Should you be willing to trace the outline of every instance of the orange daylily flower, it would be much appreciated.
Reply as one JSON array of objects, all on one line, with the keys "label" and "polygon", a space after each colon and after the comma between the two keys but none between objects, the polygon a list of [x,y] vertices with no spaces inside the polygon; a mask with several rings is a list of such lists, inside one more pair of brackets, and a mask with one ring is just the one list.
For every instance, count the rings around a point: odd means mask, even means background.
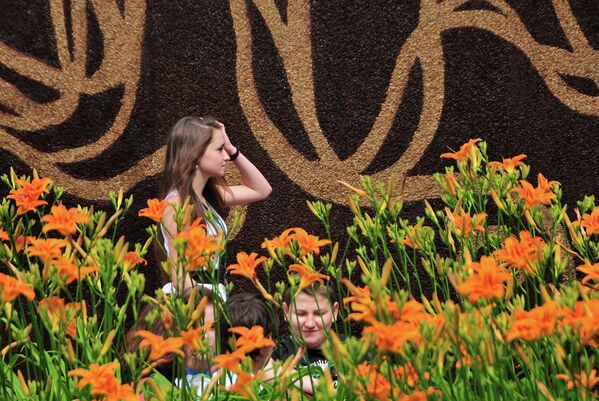
[{"label": "orange daylily flower", "polygon": [[256,349],[267,347],[274,347],[275,345],[274,341],[270,338],[264,337],[263,326],[253,326],[252,328],[242,327],[234,327],[229,329],[228,332],[240,335],[236,340],[236,345],[237,349],[247,354],[250,353]]},{"label": "orange daylily flower", "polygon": [[587,235],[590,236],[594,234],[599,234],[599,206],[595,206],[591,213],[586,213],[582,216],[582,220],[580,224],[585,230]]},{"label": "orange daylily flower", "polygon": [[282,249],[288,252],[290,243],[292,239],[291,235],[296,228],[289,228],[284,231],[281,235],[270,240],[266,240],[261,244],[261,248],[267,248],[271,247],[275,249]]},{"label": "orange daylily flower", "polygon": [[551,191],[551,187],[560,184],[556,181],[548,181],[540,172],[538,175],[538,184],[536,188],[531,184],[525,180],[519,180],[520,186],[512,189],[512,191],[518,193],[519,197],[525,202],[525,207],[529,208],[539,204],[549,205],[552,200],[556,199],[556,195]]},{"label": "orange daylily flower", "polygon": [[26,252],[29,257],[37,256],[45,263],[57,258],[62,255],[62,248],[65,248],[69,243],[64,239],[57,239],[53,238],[45,239],[42,238],[38,239],[33,238],[29,240],[29,245]]},{"label": "orange daylily flower", "polygon": [[69,371],[68,375],[81,377],[78,383],[78,387],[81,389],[88,385],[91,385],[91,393],[94,395],[107,395],[116,392],[120,384],[118,380],[115,376],[115,371],[119,366],[117,362],[111,362],[103,365],[95,364],[90,365],[89,369],[80,368]]},{"label": "orange daylily flower", "polygon": [[51,265],[55,267],[57,272],[60,276],[65,278],[65,282],[67,285],[71,283],[76,280],[80,280],[87,275],[98,271],[98,268],[94,266],[80,266],[76,263],[73,262],[73,261],[62,256],[60,256],[56,259],[51,261]]},{"label": "orange daylily flower", "polygon": [[2,229],[0,229],[0,240],[5,241],[9,241],[10,238],[9,237],[8,233]]},{"label": "orange daylily flower", "polygon": [[245,252],[238,252],[236,258],[238,263],[228,266],[227,269],[231,274],[239,275],[247,278],[253,282],[256,280],[256,269],[258,265],[267,259],[263,256],[258,257],[257,253],[253,252],[249,255]]},{"label": "orange daylily flower", "polygon": [[586,390],[592,391],[599,383],[599,378],[597,375],[597,369],[592,369],[589,373],[585,372],[581,372],[580,374],[575,373],[573,378],[566,374],[560,374],[556,375],[557,379],[565,380],[567,383],[567,389],[573,389],[574,387],[581,388],[584,395],[586,395]]},{"label": "orange daylily flower", "polygon": [[31,182],[27,180],[19,179],[16,180],[17,188],[11,190],[7,198],[15,200],[15,204],[17,205],[17,216],[34,210],[39,206],[47,204],[47,202],[38,198],[45,193],[49,193],[49,188],[52,182],[50,179],[37,177],[37,172],[34,171],[34,178]]},{"label": "orange daylily flower", "polygon": [[357,287],[351,286],[350,289],[352,296],[344,298],[343,303],[346,304],[351,303],[352,312],[348,316],[349,320],[361,321],[372,324],[376,320],[377,305],[371,297],[370,287]]},{"label": "orange daylily flower", "polygon": [[515,171],[516,168],[525,164],[521,161],[528,156],[524,154],[520,154],[511,158],[503,158],[501,162],[489,162],[489,166],[495,167],[503,169],[510,174]]},{"label": "orange daylily flower", "polygon": [[363,329],[363,335],[371,335],[374,339],[378,350],[384,352],[401,353],[405,345],[409,342],[418,343],[420,340],[420,325],[404,321],[398,321],[391,324],[386,324],[376,321],[370,326],[368,326]]},{"label": "orange daylily flower", "polygon": [[215,237],[207,235],[205,227],[201,222],[201,218],[197,218],[188,229],[177,234],[175,240],[182,240],[186,241],[185,254],[187,261],[186,269],[189,271],[194,271],[202,266],[207,267],[209,258],[217,251],[223,249],[223,247]]},{"label": "orange daylily flower", "polygon": [[74,235],[77,231],[77,224],[87,224],[89,221],[89,216],[76,208],[67,209],[61,202],[56,205],[52,206],[50,214],[43,216],[41,220],[46,223],[42,230],[45,233],[52,231],[58,231],[61,235],[65,236]]},{"label": "orange daylily flower", "polygon": [[293,264],[288,267],[288,272],[295,272],[299,274],[300,278],[300,282],[298,288],[298,294],[303,289],[311,286],[317,282],[323,283],[323,280],[328,280],[329,276],[322,274],[314,272],[314,270],[308,266],[303,264]]},{"label": "orange daylily flower", "polygon": [[38,314],[43,315],[41,314],[47,315],[50,320],[52,327],[55,332],[59,327],[59,323],[65,323],[71,319],[80,309],[81,305],[75,302],[65,304],[65,299],[54,296],[53,297],[42,299],[39,303],[37,309]]},{"label": "orange daylily flower", "polygon": [[255,375],[253,375],[247,372],[240,372],[237,377],[235,384],[229,386],[227,390],[231,392],[235,392],[248,399],[253,400],[257,400],[256,396],[252,390],[251,386],[254,381],[261,379],[264,375],[263,373],[259,373]]},{"label": "orange daylily flower", "polygon": [[77,329],[76,326],[77,322],[76,318],[73,318],[66,328],[65,331],[68,336],[72,338],[75,338],[77,333]]},{"label": "orange daylily flower", "polygon": [[181,337],[184,344],[193,350],[199,352],[204,351],[204,347],[202,343],[202,339],[204,335],[204,333],[212,327],[213,322],[207,322],[207,323],[194,329],[193,327],[186,331],[181,331]]},{"label": "orange daylily flower", "polygon": [[[410,361],[406,365],[398,366],[393,369],[392,374],[401,381],[405,381],[409,387],[413,388],[417,384],[419,377],[418,373],[416,369]],[[426,380],[430,380],[430,375],[428,372],[424,372],[423,376]]]},{"label": "orange daylily flower", "polygon": [[140,395],[136,394],[134,390],[130,384],[125,384],[123,385],[119,385],[112,391],[106,394],[102,401],[140,401],[141,397]]},{"label": "orange daylily flower", "polygon": [[184,352],[180,349],[183,345],[183,339],[180,337],[171,337],[166,339],[147,330],[140,330],[136,332],[136,336],[141,337],[142,339],[139,344],[139,348],[150,347],[149,361],[156,361],[169,354],[174,353],[184,356]]},{"label": "orange daylily flower", "polygon": [[460,210],[462,209],[451,212],[446,208],[448,219],[456,234],[457,235],[464,238],[468,238],[473,230],[475,231],[484,232],[484,227],[483,225],[486,219],[487,215],[486,213],[479,213],[473,216],[472,216],[467,212]]},{"label": "orange daylily flower", "polygon": [[455,152],[441,154],[440,158],[449,158],[454,159],[458,161],[462,161],[468,159],[472,150],[478,142],[482,140],[479,138],[469,140],[467,143],[466,143],[461,146],[459,151]]},{"label": "orange daylily flower", "polygon": [[563,309],[563,318],[559,325],[562,327],[571,327],[580,338],[583,344],[588,344],[593,347],[599,346],[599,342],[597,341],[599,332],[599,299],[590,299],[587,301],[577,301],[574,306],[574,309],[566,308]]},{"label": "orange daylily flower", "polygon": [[378,372],[376,364],[371,365],[366,362],[356,366],[354,378],[362,379],[358,382],[357,390],[360,400],[371,399],[375,399],[381,401],[388,401],[396,399],[399,391],[399,389],[393,389],[392,385],[385,377],[385,376]]},{"label": "orange daylily flower", "polygon": [[166,208],[170,205],[168,201],[164,200],[159,200],[154,198],[152,199],[148,199],[147,202],[148,207],[144,208],[139,211],[138,216],[142,217],[146,217],[156,222],[161,222],[163,214]]},{"label": "orange daylily flower", "polygon": [[543,336],[549,336],[554,333],[558,317],[563,314],[559,307],[554,300],[542,305],[534,308],[529,311],[525,311],[520,309],[516,310],[514,317],[514,322],[507,334],[507,340],[511,341],[518,338],[526,340],[536,340]]},{"label": "orange daylily flower", "polygon": [[535,263],[542,258],[542,253],[545,243],[541,237],[532,237],[528,231],[520,231],[520,240],[512,236],[506,239],[502,248],[495,251],[494,254],[500,261],[506,262],[512,267],[524,270],[529,274],[536,274],[536,270]]},{"label": "orange daylily flower", "polygon": [[143,265],[147,265],[147,261],[143,258],[141,257],[137,251],[130,251],[128,252],[127,252],[124,258],[124,265],[125,271],[129,271],[130,270],[134,267],[140,264]]},{"label": "orange daylily flower", "polygon": [[239,373],[241,361],[245,358],[245,354],[242,350],[237,350],[232,353],[221,354],[214,357],[212,360],[215,364],[215,369],[219,369],[223,368],[234,373]]},{"label": "orange daylily flower", "polygon": [[2,303],[11,302],[18,296],[23,295],[30,301],[34,299],[35,295],[34,287],[30,284],[26,283],[4,273],[0,273],[0,299]]},{"label": "orange daylily flower", "polygon": [[299,247],[300,255],[305,255],[311,252],[318,256],[320,252],[320,247],[331,244],[331,241],[326,239],[320,240],[319,241],[318,237],[307,233],[304,229],[298,228],[294,228],[294,233],[290,236],[292,240],[296,241]]},{"label": "orange daylily flower", "polygon": [[456,362],[456,368],[459,368],[465,366],[470,366],[473,364],[473,360],[472,356],[469,355],[466,348],[463,344],[460,344],[459,348],[460,348],[461,355],[461,359]]},{"label": "orange daylily flower", "polygon": [[498,265],[493,257],[482,256],[480,262],[474,262],[465,267],[470,268],[475,272],[467,278],[462,284],[458,285],[456,289],[461,295],[468,296],[469,301],[473,303],[477,302],[481,298],[488,299],[504,297],[505,288],[504,283],[512,276]]},{"label": "orange daylily flower", "polygon": [[576,270],[577,270],[585,274],[587,275],[582,279],[582,283],[585,283],[592,280],[598,283],[599,283],[599,262],[592,265],[590,264],[585,264],[577,267]]}]

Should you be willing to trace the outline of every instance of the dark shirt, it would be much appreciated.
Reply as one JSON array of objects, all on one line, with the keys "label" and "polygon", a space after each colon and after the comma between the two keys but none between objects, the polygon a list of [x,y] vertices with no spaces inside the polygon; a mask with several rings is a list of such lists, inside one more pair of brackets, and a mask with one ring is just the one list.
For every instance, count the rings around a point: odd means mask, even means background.
[{"label": "dark shirt", "polygon": [[[298,370],[304,367],[310,369],[310,373],[314,379],[319,379],[322,372],[327,366],[330,371],[334,384],[336,388],[337,375],[332,362],[328,361],[320,348],[316,349],[307,349],[298,364]],[[299,349],[299,346],[292,336],[286,336],[278,342],[277,346],[273,352],[272,357],[275,360],[285,361],[291,356],[296,354]],[[340,336],[342,342],[344,337]]]}]

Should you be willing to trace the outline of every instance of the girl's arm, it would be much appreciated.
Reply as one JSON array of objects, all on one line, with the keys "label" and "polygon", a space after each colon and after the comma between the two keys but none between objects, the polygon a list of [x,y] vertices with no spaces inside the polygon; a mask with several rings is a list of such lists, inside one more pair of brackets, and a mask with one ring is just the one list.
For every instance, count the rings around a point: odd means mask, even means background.
[{"label": "girl's arm", "polygon": [[[259,201],[267,197],[271,193],[272,188],[261,172],[240,152],[233,162],[241,175],[243,181],[243,185],[236,185],[230,186],[226,189],[220,189],[223,196],[225,205],[227,207]],[[237,152],[237,148],[232,145],[225,131],[225,127],[221,123],[225,141],[224,147],[226,152],[231,156]]]},{"label": "girl's arm", "polygon": [[179,196],[173,196],[168,198],[168,200],[171,205],[164,210],[162,221],[163,227],[161,227],[167,239],[167,244],[164,245],[168,248],[168,253],[167,262],[171,272],[170,277],[174,288],[182,295],[186,289],[192,287],[191,277],[178,262],[178,256],[173,244],[174,238],[178,231],[177,224],[174,219],[175,209],[180,206],[181,202]]}]

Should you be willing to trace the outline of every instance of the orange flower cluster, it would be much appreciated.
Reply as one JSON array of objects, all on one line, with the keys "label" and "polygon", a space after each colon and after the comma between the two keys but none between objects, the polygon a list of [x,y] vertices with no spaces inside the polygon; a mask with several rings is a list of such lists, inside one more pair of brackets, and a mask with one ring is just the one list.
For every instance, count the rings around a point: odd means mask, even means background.
[{"label": "orange flower cluster", "polygon": [[540,172],[538,175],[538,184],[536,188],[531,184],[525,180],[519,180],[520,186],[512,189],[512,192],[516,192],[525,203],[525,207],[530,208],[536,205],[541,204],[549,205],[552,200],[556,199],[556,195],[551,191],[551,187],[560,184],[556,181],[548,181]]},{"label": "orange flower cluster", "polygon": [[239,252],[236,257],[238,263],[228,266],[227,269],[231,274],[238,275],[245,277],[254,282],[256,281],[256,269],[259,265],[261,263],[267,259],[263,256],[258,257],[257,253],[253,252],[249,255],[245,252]]},{"label": "orange flower cluster", "polygon": [[580,374],[575,373],[573,378],[566,374],[560,374],[556,375],[556,378],[567,381],[567,388],[572,389],[575,387],[582,389],[583,395],[586,400],[586,392],[591,391],[599,385],[599,378],[597,375],[597,369],[592,369],[589,373],[585,372],[581,372]]},{"label": "orange flower cluster", "polygon": [[229,329],[229,331],[239,335],[235,342],[237,348],[232,353],[228,352],[224,354],[218,355],[213,358],[216,369],[224,368],[234,373],[239,374],[241,373],[241,363],[247,354],[257,349],[267,347],[274,347],[275,345],[272,339],[264,337],[263,327],[259,326],[253,326],[252,328],[242,327],[234,327]]},{"label": "orange flower cluster", "polygon": [[62,235],[66,237],[75,234],[77,231],[77,224],[87,224],[89,221],[89,216],[82,213],[82,211],[75,208],[67,209],[61,202],[56,205],[52,206],[50,214],[43,216],[41,220],[46,223],[42,230],[45,233],[52,231],[57,231]]},{"label": "orange flower cluster", "polygon": [[75,280],[78,280],[82,278],[87,275],[97,272],[98,268],[95,266],[80,266],[76,263],[72,261],[72,258],[68,259],[60,255],[57,259],[51,261],[51,265],[55,267],[59,276],[63,277],[67,285],[71,283]]},{"label": "orange flower cluster", "polygon": [[38,314],[47,316],[50,321],[53,331],[59,330],[59,324],[63,324],[72,323],[75,314],[81,309],[81,305],[79,303],[73,302],[65,304],[65,299],[54,296],[40,300],[37,309]]},{"label": "orange flower cluster", "polygon": [[177,234],[175,240],[182,240],[186,241],[185,254],[187,261],[186,269],[189,271],[194,271],[201,267],[207,268],[209,259],[218,251],[224,249],[218,238],[207,235],[205,227],[201,222],[201,216],[193,222],[189,228]]},{"label": "orange flower cluster", "polygon": [[156,361],[173,353],[184,356],[184,353],[181,349],[184,343],[182,337],[171,337],[166,339],[147,330],[140,330],[136,332],[136,336],[141,337],[142,339],[139,344],[139,348],[144,348],[149,347],[150,349],[149,360],[152,362]]},{"label": "orange flower cluster", "polygon": [[476,144],[482,140],[479,138],[469,140],[467,143],[466,143],[461,146],[459,151],[455,152],[445,153],[441,154],[440,158],[448,158],[453,159],[457,161],[462,161],[467,160],[471,157],[471,153],[475,147]]},{"label": "orange flower cluster", "polygon": [[587,275],[582,279],[582,283],[586,283],[592,280],[596,283],[599,283],[599,261],[598,263],[592,264],[585,264],[577,267],[576,270],[577,270],[585,274]]},{"label": "orange flower cluster", "polygon": [[49,191],[52,181],[47,178],[39,178],[36,171],[34,169],[34,177],[32,181],[21,179],[16,179],[17,189],[12,189],[7,197],[9,199],[13,199],[18,208],[17,211],[17,216],[34,210],[39,206],[48,204],[47,202],[40,199],[41,194],[49,193]]},{"label": "orange flower cluster", "polygon": [[513,323],[508,332],[506,338],[509,342],[515,339],[536,340],[544,336],[549,336],[554,334],[558,318],[562,314],[561,310],[555,301],[550,301],[543,305],[532,309],[528,311],[517,309],[513,317]]},{"label": "orange flower cluster", "polygon": [[66,247],[69,243],[64,239],[53,239],[55,238],[44,239],[43,238],[37,239],[33,238],[28,241],[29,245],[26,252],[29,257],[37,256],[43,263],[47,263],[55,259],[59,258],[62,254],[62,249]]},{"label": "orange flower cluster", "polygon": [[245,372],[241,372],[237,375],[237,379],[235,383],[229,386],[228,391],[235,392],[239,394],[247,399],[252,400],[256,400],[256,396],[252,390],[251,386],[255,381],[264,377],[264,373],[259,373],[255,375]]},{"label": "orange flower cluster", "polygon": [[34,299],[35,295],[34,289],[32,285],[19,280],[11,276],[5,274],[0,272],[0,299],[1,303],[12,302],[16,297],[20,295],[24,295],[30,301]]},{"label": "orange flower cluster", "polygon": [[489,166],[499,168],[504,170],[510,174],[514,172],[516,168],[525,165],[522,161],[524,159],[528,156],[524,154],[520,154],[511,158],[507,158],[502,159],[502,162],[489,162]]},{"label": "orange flower cluster", "polygon": [[320,247],[331,244],[331,241],[325,239],[321,240],[316,236],[309,234],[302,228],[295,227],[286,230],[279,236],[269,240],[265,240],[260,247],[268,249],[283,249],[287,254],[291,254],[291,244],[294,240],[298,245],[300,256],[306,255],[312,252],[316,255],[319,255],[320,251]]},{"label": "orange flower cluster", "polygon": [[466,266],[466,270],[471,269],[475,272],[467,278],[464,282],[457,286],[457,291],[462,295],[467,296],[471,303],[475,303],[481,298],[487,299],[500,298],[504,297],[505,287],[504,283],[510,279],[511,275],[498,265],[493,257],[482,256],[480,262],[475,262]]},{"label": "orange flower cluster", "polygon": [[447,215],[450,226],[458,237],[468,238],[473,231],[484,232],[484,227],[483,225],[486,220],[487,214],[485,213],[479,213],[473,216],[472,216],[467,212],[462,211],[461,208],[453,212],[446,210]]},{"label": "orange flower cluster", "polygon": [[147,200],[147,207],[140,210],[138,214],[141,217],[146,217],[156,222],[161,222],[164,211],[169,206],[169,202],[165,200],[159,200],[154,198]]},{"label": "orange flower cluster", "polygon": [[520,240],[512,236],[506,239],[502,248],[494,252],[495,256],[501,261],[506,262],[511,266],[523,270],[529,274],[534,275],[537,273],[536,262],[542,260],[542,253],[545,243],[542,238],[534,237],[527,231],[520,231]]},{"label": "orange flower cluster", "polygon": [[135,394],[133,388],[128,384],[122,385],[115,375],[115,371],[119,365],[117,362],[111,362],[103,365],[93,364],[87,369],[80,368],[69,371],[69,376],[79,376],[78,387],[81,389],[89,385],[91,388],[91,394],[102,396],[102,401],[139,401],[139,396]]},{"label": "orange flower cluster", "polygon": [[[393,385],[379,370],[376,363],[371,364],[364,362],[356,367],[355,372],[355,377],[359,378],[356,390],[360,400],[373,399],[381,401],[427,401],[427,393],[431,394],[438,391],[431,388],[426,392],[418,390],[410,394],[403,394],[398,387]],[[392,373],[395,379],[401,380],[401,376],[405,371],[397,370]]]},{"label": "orange flower cluster", "polygon": [[212,327],[213,322],[207,322],[207,323],[196,328],[192,327],[186,331],[181,331],[181,337],[184,345],[197,352],[202,352],[206,351],[206,350],[202,343],[202,338],[204,337],[204,333]]},{"label": "orange flower cluster", "polygon": [[599,206],[595,206],[591,213],[586,213],[582,216],[582,220],[580,224],[585,230],[587,235],[590,236],[595,234],[599,234]]},{"label": "orange flower cluster", "polygon": [[582,343],[595,347],[599,346],[598,336],[599,324],[599,299],[591,299],[587,301],[577,301],[574,305],[574,310],[567,307],[562,309],[563,318],[560,323],[560,327],[564,329],[568,327],[572,329],[579,337]]}]

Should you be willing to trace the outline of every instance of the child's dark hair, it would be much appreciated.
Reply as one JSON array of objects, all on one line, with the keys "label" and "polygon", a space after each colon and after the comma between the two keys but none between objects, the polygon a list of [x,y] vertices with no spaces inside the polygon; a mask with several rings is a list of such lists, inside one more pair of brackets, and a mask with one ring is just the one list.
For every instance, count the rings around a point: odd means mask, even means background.
[{"label": "child's dark hair", "polygon": [[[226,303],[226,307],[230,319],[230,323],[226,322],[226,319],[221,319],[221,335],[227,348],[231,351],[229,341],[233,336],[227,329],[234,327],[245,327],[250,328],[254,326],[262,326],[265,338],[277,332],[277,320],[267,305],[264,299],[260,295],[252,293],[240,293],[231,296]],[[247,355],[254,359],[261,353],[258,348]]]},{"label": "child's dark hair", "polygon": [[[311,286],[305,288],[300,291],[300,293],[310,295],[314,297],[318,295],[323,296],[328,299],[332,306],[336,302],[337,298],[335,291],[332,287],[323,283],[317,282]],[[290,287],[287,287],[285,292],[283,296],[283,301],[288,305],[290,305],[292,301],[292,294],[294,290]]]}]

